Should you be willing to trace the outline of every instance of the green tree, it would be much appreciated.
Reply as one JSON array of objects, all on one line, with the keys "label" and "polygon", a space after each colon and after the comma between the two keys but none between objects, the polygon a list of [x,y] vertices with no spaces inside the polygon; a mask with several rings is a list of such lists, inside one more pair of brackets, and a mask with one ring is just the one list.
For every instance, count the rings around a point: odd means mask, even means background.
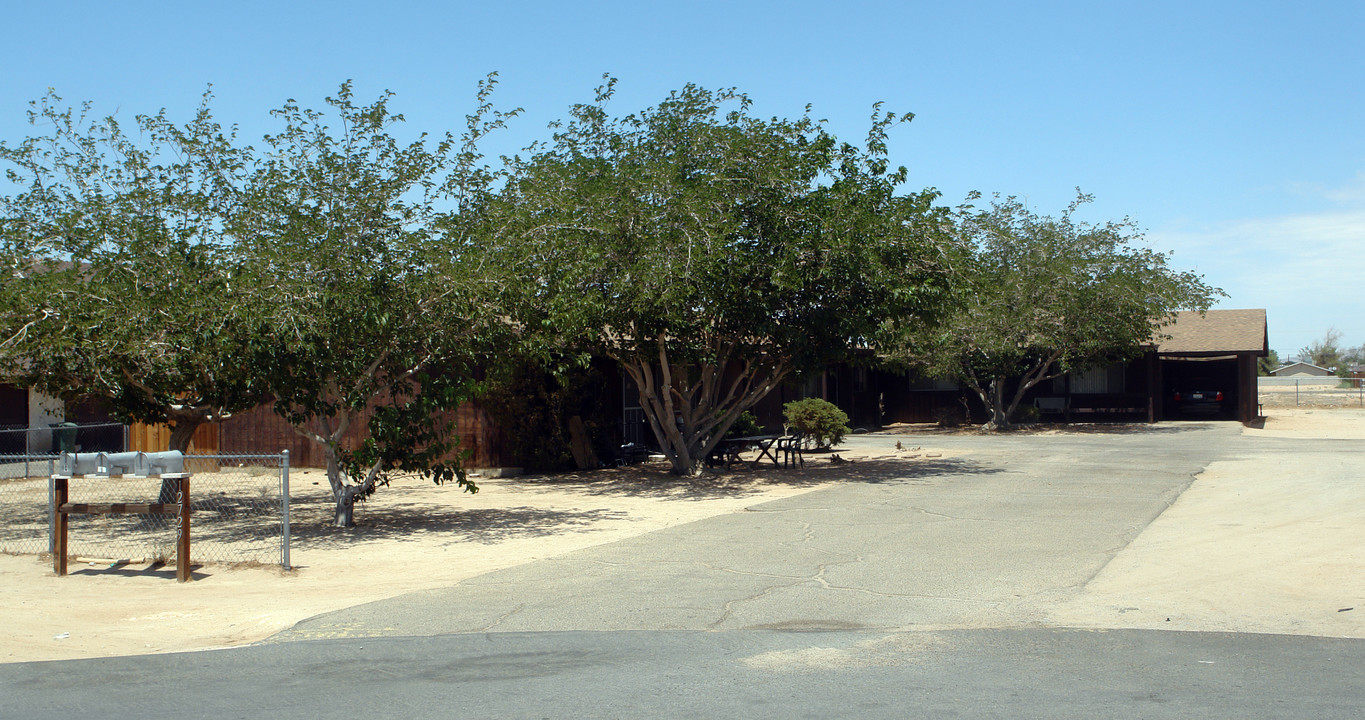
[{"label": "green tree", "polygon": [[838,142],[811,118],[762,120],[751,116],[749,99],[733,91],[714,92],[688,85],[655,107],[617,119],[605,109],[615,83],[609,79],[594,103],[574,106],[569,121],[556,125],[552,140],[512,163],[511,176],[489,220],[503,265],[521,279],[510,302],[520,327],[544,335],[546,343],[613,359],[638,386],[646,419],[675,473],[692,475],[735,420],[793,372],[839,358],[851,344],[868,340],[888,316],[910,322],[934,308],[942,277],[935,260],[942,212],[933,208],[934,192],[897,195],[905,170],[888,171],[885,150],[886,131],[903,118],[876,110],[865,149]]},{"label": "green tree", "polygon": [[1280,361],[1276,351],[1270,350],[1267,356],[1258,359],[1257,367],[1259,376],[1270,376],[1274,370],[1280,367]]},{"label": "green tree", "polygon": [[995,198],[987,209],[965,204],[956,212],[956,231],[965,254],[956,266],[953,284],[958,309],[941,326],[912,328],[899,355],[928,374],[956,379],[974,392],[991,414],[985,429],[1005,429],[1027,390],[1048,379],[1086,367],[1132,357],[1184,308],[1205,309],[1221,291],[1205,284],[1200,276],[1168,267],[1166,254],[1139,246],[1140,234],[1130,220],[1095,225],[1074,220],[1074,212],[1092,198],[1080,194],[1060,217],[1038,216],[1013,198]]},{"label": "green tree", "polygon": [[[475,140],[506,118],[486,105],[494,84],[491,77],[480,89],[480,109],[470,118],[463,144],[449,134],[431,143],[425,134],[406,144],[394,136],[395,126],[404,119],[388,110],[389,93],[368,105],[356,105],[349,82],[326,101],[332,113],[303,109],[292,100],[273,113],[286,127],[265,139],[265,149],[246,190],[252,211],[236,229],[244,262],[260,275],[253,286],[281,307],[286,322],[274,324],[271,337],[256,346],[253,358],[278,413],[324,449],[340,527],[352,524],[354,501],[369,496],[395,472],[412,473],[478,490],[464,473],[454,449],[453,409],[476,391],[472,367],[500,325],[469,233],[470,217],[495,176],[478,162]],[[346,432],[363,421],[368,426],[360,447],[346,446]]]},{"label": "green tree", "polygon": [[130,135],[114,117],[92,118],[88,104],[72,109],[51,93],[31,106],[29,122],[43,131],[14,144],[0,143],[10,193],[0,198],[0,252],[5,268],[0,287],[0,363],[9,379],[60,398],[96,397],[120,420],[171,424],[171,449],[185,451],[197,427],[258,403],[262,397],[249,368],[240,362],[249,334],[262,323],[244,297],[238,267],[224,251],[231,243],[223,213],[233,187],[240,183],[244,157],[232,136],[211,117],[208,92],[192,121],[177,127],[162,114],[135,117]]},{"label": "green tree", "polygon": [[[217,125],[205,102],[192,122],[180,128],[161,115],[137,118],[136,141],[113,119],[89,120],[88,109],[65,109],[54,95],[35,105],[31,120],[51,126],[50,133],[0,147],[12,193],[1,200],[0,239],[6,271],[0,290],[0,361],[11,376],[59,395],[98,395],[125,419],[173,423],[172,448],[185,449],[196,425],[269,399],[298,432],[323,446],[340,524],[351,524],[354,500],[368,496],[394,472],[410,472],[476,489],[460,471],[450,410],[476,390],[469,367],[481,347],[506,326],[490,301],[478,250],[469,229],[499,175],[482,162],[476,142],[511,116],[491,109],[491,75],[463,136],[400,142],[392,132],[403,118],[388,111],[388,94],[368,106],[354,103],[349,82],[328,102],[332,114],[303,109],[292,100],[275,113],[285,127],[257,152]],[[361,443],[346,445],[346,432],[362,422]]]},{"label": "green tree", "polygon": [[1347,364],[1342,351],[1339,347],[1343,334],[1333,326],[1325,332],[1324,336],[1299,351],[1299,357],[1302,361],[1337,372]]}]

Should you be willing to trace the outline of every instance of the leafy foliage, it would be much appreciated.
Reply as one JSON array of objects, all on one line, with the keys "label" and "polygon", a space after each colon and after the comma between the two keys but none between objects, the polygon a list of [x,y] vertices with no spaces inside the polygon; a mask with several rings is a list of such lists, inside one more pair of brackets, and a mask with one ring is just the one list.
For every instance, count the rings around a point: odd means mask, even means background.
[{"label": "leafy foliage", "polygon": [[531,148],[529,157],[514,163],[506,189],[490,213],[503,266],[522,279],[510,304],[521,327],[540,334],[549,345],[614,358],[640,389],[646,419],[676,473],[695,474],[709,451],[737,418],[792,372],[838,358],[851,343],[870,337],[886,316],[910,320],[932,309],[942,282],[933,258],[940,213],[931,207],[936,194],[895,195],[905,170],[887,172],[884,141],[887,129],[902,118],[876,112],[866,150],[839,143],[810,118],[762,120],[749,115],[749,99],[733,91],[712,92],[691,85],[643,112],[613,119],[605,107],[615,88],[611,80],[599,90],[596,103],[575,106],[549,144]]},{"label": "leafy foliage", "polygon": [[1258,376],[1270,376],[1274,370],[1280,367],[1281,363],[1277,352],[1271,349],[1266,357],[1258,358],[1257,364]]},{"label": "leafy foliage", "polygon": [[572,454],[569,421],[574,415],[582,418],[599,457],[613,458],[619,451],[620,431],[612,427],[620,421],[612,415],[612,408],[600,399],[607,394],[608,375],[598,366],[547,368],[537,362],[525,360],[518,363],[505,363],[494,369],[497,374],[485,381],[486,389],[479,397],[479,405],[488,412],[504,435],[508,452],[530,471],[557,471],[574,469],[576,465]]},{"label": "leafy foliage", "polygon": [[1200,276],[1170,269],[1167,255],[1141,246],[1141,235],[1130,220],[1094,225],[1074,220],[1072,215],[1091,197],[1082,194],[1057,218],[1034,214],[1013,198],[995,198],[987,209],[968,204],[957,208],[955,225],[961,253],[952,282],[958,310],[939,326],[911,328],[899,357],[927,374],[956,378],[975,392],[992,414],[987,428],[1005,428],[1026,391],[1044,380],[1093,365],[1132,357],[1183,309],[1205,309],[1221,291],[1205,284]]},{"label": "leafy foliage", "polygon": [[[259,276],[253,287],[279,306],[286,321],[271,326],[271,335],[255,347],[254,360],[261,381],[275,399],[275,409],[301,433],[324,446],[332,488],[338,499],[338,524],[349,524],[351,500],[368,495],[393,472],[414,472],[440,482],[452,479],[473,492],[476,488],[459,469],[458,457],[450,457],[452,427],[432,427],[453,422],[449,413],[475,391],[472,364],[497,328],[476,255],[467,248],[467,218],[442,207],[475,205],[492,177],[472,163],[469,137],[462,147],[449,134],[430,146],[425,135],[404,144],[392,132],[403,116],[390,113],[387,94],[369,105],[356,105],[348,83],[327,101],[331,113],[303,109],[291,100],[274,113],[285,129],[264,139],[268,148],[252,174],[245,194],[253,212],[240,223],[238,251]],[[346,430],[376,404],[363,447],[351,451],[342,445]],[[484,129],[490,124],[473,118],[470,127]]]},{"label": "leafy foliage", "polygon": [[233,242],[226,228],[235,209],[228,200],[240,179],[245,154],[234,146],[234,137],[211,117],[208,93],[193,120],[182,127],[172,124],[163,114],[135,117],[133,134],[126,133],[116,118],[92,118],[88,104],[74,110],[51,92],[29,111],[30,124],[45,131],[14,145],[0,144],[0,155],[12,193],[0,199],[0,253],[6,270],[0,284],[0,359],[7,378],[64,398],[96,397],[121,420],[174,424],[171,447],[185,451],[197,426],[256,404],[262,398],[252,370],[240,361],[263,316],[244,294],[239,265],[223,251]]},{"label": "leafy foliage", "polygon": [[1298,356],[1301,361],[1336,372],[1348,362],[1340,346],[1343,335],[1334,326],[1325,331],[1324,336],[1299,351]]},{"label": "leafy foliage", "polygon": [[726,433],[726,438],[752,437],[762,434],[764,429],[755,416],[749,411],[744,411],[738,417]]},{"label": "leafy foliage", "polygon": [[850,430],[848,426],[849,417],[837,406],[820,398],[809,398],[784,404],[784,413],[787,423],[808,438],[815,441],[817,449],[828,448],[839,444]]},{"label": "leafy foliage", "polygon": [[[475,389],[469,366],[501,328],[468,229],[499,175],[482,164],[476,142],[511,116],[491,110],[492,77],[480,86],[478,111],[468,117],[466,135],[401,142],[393,132],[403,117],[388,111],[388,94],[367,106],[355,103],[349,82],[327,101],[328,111],[306,110],[291,100],[274,113],[284,127],[259,151],[243,146],[214,120],[206,100],[190,123],[177,127],[162,114],[136,118],[137,133],[127,135],[113,117],[95,121],[52,96],[36,104],[30,119],[50,132],[0,149],[13,193],[0,200],[0,252],[7,271],[0,287],[0,361],[10,376],[58,395],[99,395],[122,419],[173,423],[172,446],[185,449],[196,425],[273,398],[277,412],[324,448],[340,523],[351,523],[351,502],[370,493],[393,472],[411,472],[474,489],[461,472],[449,412]],[[347,429],[362,422],[368,431],[354,446],[343,443]]]}]

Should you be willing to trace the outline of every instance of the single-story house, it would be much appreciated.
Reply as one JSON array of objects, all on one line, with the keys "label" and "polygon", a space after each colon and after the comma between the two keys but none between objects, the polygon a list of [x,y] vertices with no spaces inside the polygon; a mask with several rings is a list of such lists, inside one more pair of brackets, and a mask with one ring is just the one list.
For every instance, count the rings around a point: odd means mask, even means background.
[{"label": "single-story house", "polygon": [[[1072,373],[1042,383],[1027,394],[1023,404],[1035,407],[1041,420],[1075,421],[1088,420],[1122,420],[1152,422],[1190,417],[1236,419],[1249,424],[1258,417],[1256,360],[1269,354],[1265,309],[1235,309],[1177,313],[1176,323],[1167,327],[1134,360]],[[978,399],[953,381],[879,371],[838,367],[826,372],[841,379],[826,397],[846,411],[855,425],[871,426],[899,422],[933,422],[955,415],[980,422],[987,416]],[[1198,415],[1186,412],[1191,392],[1210,393],[1211,400]]]},{"label": "single-story house", "polygon": [[[1175,395],[1193,390],[1215,393],[1215,416],[1251,423],[1258,417],[1256,360],[1269,354],[1264,309],[1184,312],[1134,360],[1066,375],[1040,384],[1025,398],[1043,420],[1122,420],[1151,422],[1184,417]],[[850,425],[869,429],[896,422],[934,422],[951,415],[979,421],[985,416],[978,400],[951,381],[917,378],[863,364],[833,366],[820,373],[782,384],[753,409],[761,422],[771,429],[781,428],[783,403],[807,397],[822,397],[836,404],[850,416]],[[198,447],[225,453],[291,451],[291,463],[297,466],[322,465],[322,453],[264,405],[202,429],[195,442]],[[39,437],[50,444],[49,424],[67,419],[88,422],[96,418],[74,414],[79,408],[63,408],[61,402],[34,398],[29,391],[0,386],[0,425],[38,430],[14,433],[21,443]],[[613,420],[599,429],[603,446],[629,441],[652,446],[655,442],[639,405],[638,392],[622,373],[620,384],[610,383],[596,398]],[[471,403],[455,412],[463,446],[470,452],[470,467],[517,466],[506,437],[486,411]],[[163,450],[166,441],[164,428],[132,427],[120,438],[129,450]],[[356,435],[364,425],[363,420],[356,423]],[[29,448],[45,452],[49,446]]]},{"label": "single-story house", "polygon": [[1303,362],[1295,362],[1283,366],[1272,371],[1270,374],[1276,377],[1329,377],[1334,375],[1333,371],[1327,368],[1323,368],[1312,364]]}]

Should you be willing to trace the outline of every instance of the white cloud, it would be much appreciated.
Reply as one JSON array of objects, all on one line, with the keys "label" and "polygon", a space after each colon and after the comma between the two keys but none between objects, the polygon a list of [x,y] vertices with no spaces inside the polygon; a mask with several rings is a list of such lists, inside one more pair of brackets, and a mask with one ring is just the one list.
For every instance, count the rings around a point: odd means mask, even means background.
[{"label": "white cloud", "polygon": [[[1365,209],[1344,209],[1326,212],[1236,221],[1203,228],[1151,232],[1147,238],[1153,247],[1175,250],[1173,265],[1180,269],[1192,269],[1204,275],[1207,281],[1226,290],[1230,296],[1218,305],[1231,308],[1260,307],[1267,308],[1271,347],[1284,354],[1295,352],[1334,326],[1342,331],[1347,345],[1365,344],[1365,314],[1361,310],[1365,272]],[[1344,201],[1352,197],[1351,186],[1333,192]],[[1365,201],[1365,174],[1356,191]]]},{"label": "white cloud", "polygon": [[1341,187],[1325,190],[1323,196],[1332,201],[1347,207],[1365,208],[1365,171],[1357,173],[1354,179]]}]

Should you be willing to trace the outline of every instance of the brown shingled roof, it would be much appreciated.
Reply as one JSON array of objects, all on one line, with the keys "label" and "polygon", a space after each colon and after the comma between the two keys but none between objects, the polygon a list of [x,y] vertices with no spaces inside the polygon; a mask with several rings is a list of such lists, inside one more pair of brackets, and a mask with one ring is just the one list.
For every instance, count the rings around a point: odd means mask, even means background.
[{"label": "brown shingled roof", "polygon": [[1158,352],[1163,354],[1192,353],[1204,354],[1252,352],[1265,355],[1268,351],[1266,324],[1266,311],[1262,309],[1233,309],[1229,310],[1209,310],[1202,316],[1196,311],[1180,311],[1174,324],[1161,329],[1160,333],[1171,337],[1158,340]]}]

